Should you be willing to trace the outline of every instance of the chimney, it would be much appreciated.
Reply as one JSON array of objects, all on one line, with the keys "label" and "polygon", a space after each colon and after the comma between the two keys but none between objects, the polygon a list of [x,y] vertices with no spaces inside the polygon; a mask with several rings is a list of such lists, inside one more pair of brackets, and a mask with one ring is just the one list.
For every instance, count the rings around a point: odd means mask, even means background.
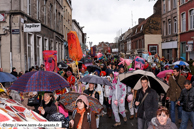
[{"label": "chimney", "polygon": [[138,20],[138,24],[140,24],[146,19],[144,18],[139,18]]}]

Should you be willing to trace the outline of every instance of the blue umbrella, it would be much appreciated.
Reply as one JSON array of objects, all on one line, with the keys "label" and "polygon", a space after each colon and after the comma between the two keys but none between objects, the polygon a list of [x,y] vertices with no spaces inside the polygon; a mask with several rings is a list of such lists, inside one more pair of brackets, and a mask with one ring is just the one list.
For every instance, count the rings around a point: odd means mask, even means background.
[{"label": "blue umbrella", "polygon": [[9,73],[4,72],[0,72],[0,83],[3,82],[13,82],[17,80],[17,78],[13,75]]},{"label": "blue umbrella", "polygon": [[182,61],[175,61],[177,62],[173,63],[173,65],[179,65],[184,66],[182,65],[188,66],[190,65],[186,62]]},{"label": "blue umbrella", "polygon": [[48,71],[34,71],[36,72],[31,72],[27,73],[22,76],[17,80],[16,80],[10,88],[11,89],[18,91],[24,92],[39,91],[52,91],[50,92],[57,90],[64,89],[65,87],[69,87],[69,84],[63,77],[56,73]]},{"label": "blue umbrella", "polygon": [[183,57],[180,58],[185,61],[186,59]]}]

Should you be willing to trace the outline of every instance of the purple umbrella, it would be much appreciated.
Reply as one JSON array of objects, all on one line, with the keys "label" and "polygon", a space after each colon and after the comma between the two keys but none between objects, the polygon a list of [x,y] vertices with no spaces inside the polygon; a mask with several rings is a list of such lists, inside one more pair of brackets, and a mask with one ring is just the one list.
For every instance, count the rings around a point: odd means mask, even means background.
[{"label": "purple umbrella", "polygon": [[16,80],[10,88],[11,89],[18,91],[24,92],[39,91],[53,91],[63,89],[66,87],[69,87],[69,83],[61,76],[58,74],[54,72],[46,71],[34,71],[36,72],[31,72],[27,73],[22,76],[17,80]]}]

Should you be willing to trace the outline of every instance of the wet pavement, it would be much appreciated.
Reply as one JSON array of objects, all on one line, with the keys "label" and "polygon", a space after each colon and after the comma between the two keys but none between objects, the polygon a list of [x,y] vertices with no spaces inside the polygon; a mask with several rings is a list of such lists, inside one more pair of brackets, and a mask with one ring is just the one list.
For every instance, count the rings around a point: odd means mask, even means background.
[{"label": "wet pavement", "polygon": [[[128,120],[125,124],[121,115],[120,117],[121,119],[121,126],[117,127],[115,127],[111,126],[115,123],[114,116],[113,114],[112,118],[108,118],[108,117],[107,115],[101,116],[100,121],[100,129],[137,129],[137,120],[135,117],[133,120],[129,120],[130,114],[131,113],[127,112],[127,116]],[[192,125],[190,121],[188,123],[187,129],[192,129]],[[180,124],[178,124],[178,117],[176,117],[177,124],[176,122],[176,124],[179,129]]]}]

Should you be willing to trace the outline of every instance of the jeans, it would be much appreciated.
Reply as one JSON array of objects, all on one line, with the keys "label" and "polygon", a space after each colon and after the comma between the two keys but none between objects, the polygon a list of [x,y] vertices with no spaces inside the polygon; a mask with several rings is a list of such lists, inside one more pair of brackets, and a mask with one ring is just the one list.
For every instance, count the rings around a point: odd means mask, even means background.
[{"label": "jeans", "polygon": [[[171,117],[172,122],[175,123],[175,112],[176,102],[178,101],[170,101],[171,103],[171,107],[170,111]],[[180,106],[177,107],[178,111],[178,119],[181,119],[182,113],[182,107]]]},{"label": "jeans", "polygon": [[191,112],[187,112],[183,110],[182,111],[182,121],[179,129],[187,129],[187,127],[189,119],[191,120],[193,127],[193,129],[194,129],[194,112],[193,111]]},{"label": "jeans", "polygon": [[[150,121],[147,121],[145,118],[145,111],[144,113],[143,120],[142,118],[138,118],[138,129],[142,129],[146,128],[147,129],[150,124]],[[145,126],[146,126],[146,127],[145,128]]]}]

